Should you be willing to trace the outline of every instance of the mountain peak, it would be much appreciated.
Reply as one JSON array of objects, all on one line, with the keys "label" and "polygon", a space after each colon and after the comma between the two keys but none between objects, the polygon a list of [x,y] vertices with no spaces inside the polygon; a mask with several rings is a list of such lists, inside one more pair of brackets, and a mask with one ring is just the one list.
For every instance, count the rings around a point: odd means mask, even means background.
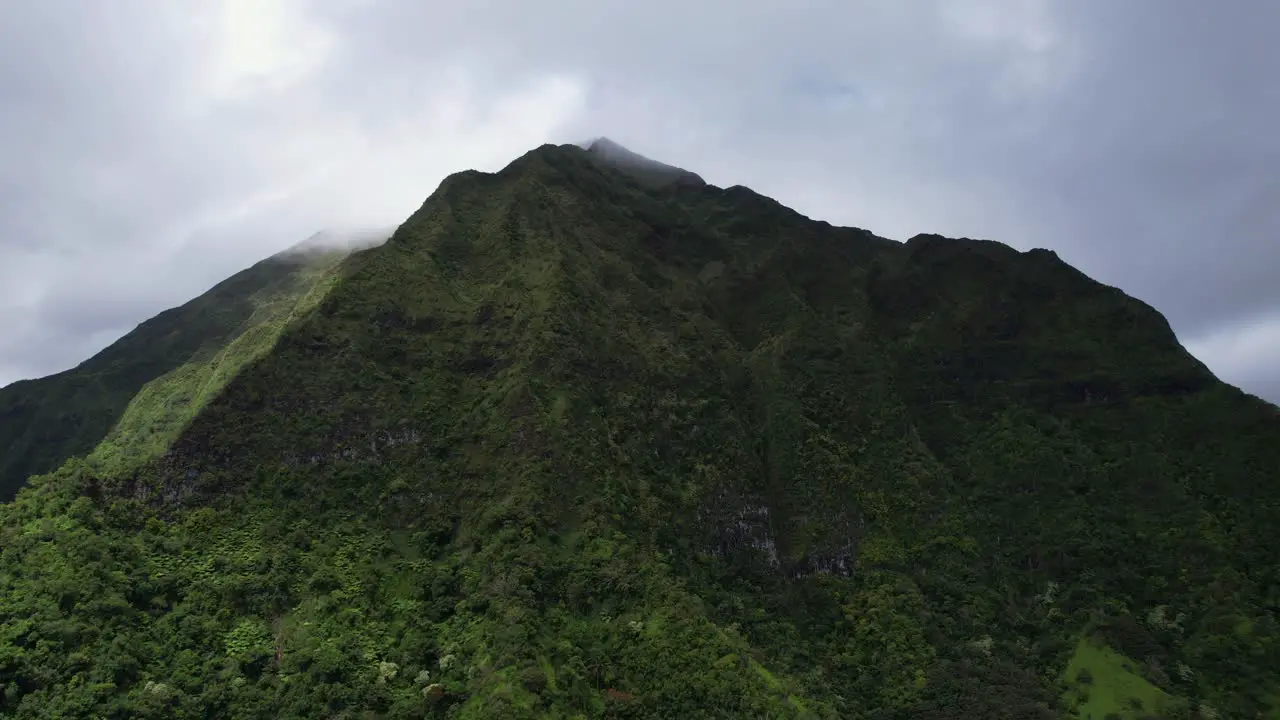
[{"label": "mountain peak", "polygon": [[379,245],[386,241],[394,230],[386,228],[370,229],[342,229],[324,228],[314,233],[304,240],[288,247],[284,250],[277,253],[276,257],[282,258],[306,256],[318,253],[333,252],[347,253]]},{"label": "mountain peak", "polygon": [[655,160],[635,152],[608,137],[600,136],[587,144],[586,151],[597,161],[623,171],[645,184],[656,185],[674,184],[699,186],[707,184],[700,176],[684,169]]},{"label": "mountain peak", "polygon": [[635,154],[620,144],[605,136],[602,136],[595,139],[588,144],[586,149],[590,152],[599,153],[620,153]]}]

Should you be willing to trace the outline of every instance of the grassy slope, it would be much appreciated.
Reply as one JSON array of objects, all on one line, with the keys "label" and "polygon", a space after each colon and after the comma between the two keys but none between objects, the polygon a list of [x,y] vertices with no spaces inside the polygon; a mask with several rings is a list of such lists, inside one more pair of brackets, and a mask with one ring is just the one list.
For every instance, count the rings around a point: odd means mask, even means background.
[{"label": "grassy slope", "polygon": [[1058,683],[1086,626],[1143,666],[1149,682],[1233,717],[1263,708],[1277,662],[1275,547],[1257,542],[1276,522],[1275,409],[1220,384],[1182,350],[1157,313],[1040,252],[1019,253],[1001,245],[920,237],[905,245],[808,220],[743,188],[636,183],[572,148],[541,148],[494,175],[452,175],[384,247],[354,255],[337,285],[190,422],[171,450],[135,475],[75,466],[38,482],[1,516],[0,685],[11,687],[0,710],[27,717],[113,712],[156,717],[250,716],[503,717],[1053,717],[1064,712]]},{"label": "grassy slope", "polygon": [[1106,647],[1082,638],[1076,648],[1064,676],[1069,685],[1068,700],[1076,705],[1076,716],[1081,720],[1100,720],[1113,715],[1127,720],[1146,716],[1170,705],[1172,698],[1137,673],[1138,664]]},{"label": "grassy slope", "polygon": [[17,382],[0,390],[0,500],[9,500],[30,475],[51,471],[68,458],[93,453],[102,460],[129,455],[135,461],[161,450],[199,406],[215,393],[245,360],[265,349],[295,303],[323,273],[341,258],[341,253],[320,253],[278,255],[235,275],[186,304],[152,318],[76,368],[41,379]]}]

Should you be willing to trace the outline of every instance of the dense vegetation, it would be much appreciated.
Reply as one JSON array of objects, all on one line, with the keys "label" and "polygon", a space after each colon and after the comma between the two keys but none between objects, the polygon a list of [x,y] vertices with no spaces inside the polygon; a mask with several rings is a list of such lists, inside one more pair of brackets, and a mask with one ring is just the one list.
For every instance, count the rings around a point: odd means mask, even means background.
[{"label": "dense vegetation", "polygon": [[[1280,680],[1279,411],[1220,382],[1182,348],[1156,311],[1075,271],[1046,250],[1021,253],[997,243],[920,236],[904,244],[810,220],[742,187],[722,189],[662,168],[627,173],[579,148],[543,146],[494,174],[451,175],[385,246],[353,254],[181,428],[163,450],[124,442],[34,480],[0,516],[0,717],[732,718],[1276,718]],[[148,402],[133,427],[159,412]]]}]

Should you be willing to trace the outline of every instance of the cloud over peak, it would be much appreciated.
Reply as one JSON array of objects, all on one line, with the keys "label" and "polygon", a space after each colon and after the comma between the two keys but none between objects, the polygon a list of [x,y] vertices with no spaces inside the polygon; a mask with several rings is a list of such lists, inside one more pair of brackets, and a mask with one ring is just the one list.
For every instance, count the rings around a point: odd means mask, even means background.
[{"label": "cloud over peak", "polygon": [[0,319],[0,383],[69,367],[144,318],[195,295],[227,275],[309,236],[315,228],[390,227],[404,219],[447,173],[469,168],[493,170],[540,143],[564,143],[603,129],[647,155],[697,172],[716,185],[748,185],[814,217],[902,238],[921,232],[993,238],[1021,247],[1048,246],[1093,276],[1133,293],[1165,312],[1181,336],[1229,380],[1250,388],[1274,387],[1280,343],[1243,339],[1248,319],[1280,309],[1280,245],[1274,169],[1280,162],[1280,97],[1272,80],[1280,60],[1270,29],[1280,25],[1280,7],[1266,2],[1210,6],[1195,0],[1078,3],[1023,0],[872,2],[604,2],[483,0],[462,7],[382,0],[220,0],[189,8],[158,0],[48,0],[0,7]]}]

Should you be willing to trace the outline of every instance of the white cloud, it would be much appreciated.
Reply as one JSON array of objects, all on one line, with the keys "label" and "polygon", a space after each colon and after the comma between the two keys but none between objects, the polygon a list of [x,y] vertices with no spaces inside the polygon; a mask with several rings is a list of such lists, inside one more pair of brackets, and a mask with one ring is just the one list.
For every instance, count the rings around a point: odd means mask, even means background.
[{"label": "white cloud", "polygon": [[215,50],[211,55],[209,84],[213,98],[224,98],[243,93],[256,94],[277,90],[300,81],[323,65],[337,43],[337,35],[334,29],[314,21],[309,0],[222,0],[215,7],[213,21],[203,20],[213,28]]},{"label": "white cloud", "polygon": [[[431,93],[421,104],[383,121],[367,108],[346,108],[324,115],[307,116],[286,143],[262,145],[274,171],[254,196],[247,197],[226,214],[194,228],[196,235],[205,236],[217,232],[233,238],[249,227],[287,223],[299,231],[329,227],[360,228],[394,226],[414,211],[447,174],[467,168],[495,171],[526,150],[564,135],[565,129],[581,115],[586,93],[581,80],[562,76],[536,77],[504,94],[487,94],[461,68],[443,69]],[[297,241],[288,228],[279,227],[281,246]]]},{"label": "white cloud", "polygon": [[1215,374],[1225,381],[1255,393],[1261,393],[1273,402],[1280,402],[1280,379],[1275,371],[1280,365],[1280,312],[1274,312],[1234,323],[1186,343],[1188,350],[1213,370]]}]

